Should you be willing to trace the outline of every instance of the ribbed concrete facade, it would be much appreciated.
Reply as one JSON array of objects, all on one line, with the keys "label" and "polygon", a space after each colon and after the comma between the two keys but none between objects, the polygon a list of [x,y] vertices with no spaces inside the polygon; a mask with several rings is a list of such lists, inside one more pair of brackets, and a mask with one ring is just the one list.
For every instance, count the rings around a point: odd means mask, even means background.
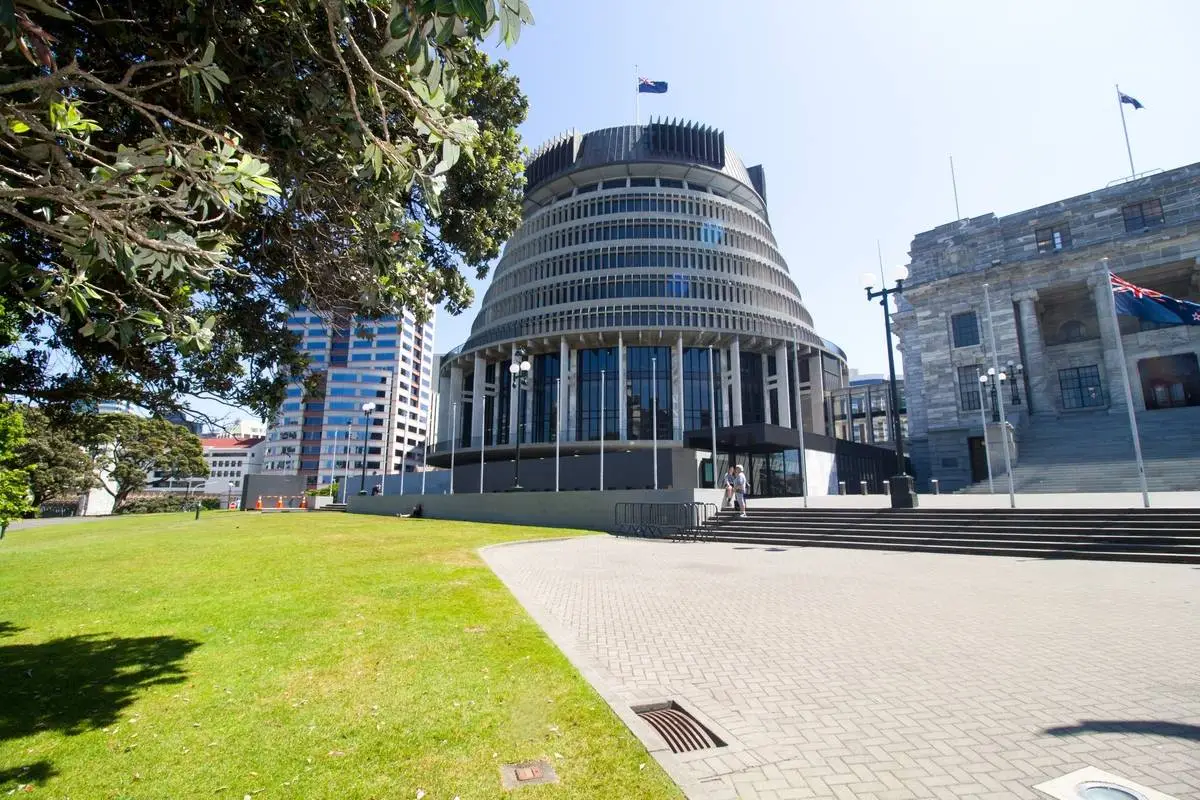
[{"label": "ribbed concrete facade", "polygon": [[[635,447],[650,443],[656,429],[660,443],[681,445],[684,431],[710,426],[713,400],[721,427],[759,422],[795,427],[799,396],[805,428],[824,432],[823,385],[845,380],[845,355],[818,336],[770,228],[763,168],[746,168],[718,131],[686,123],[652,123],[563,136],[545,145],[528,164],[524,223],[506,247],[467,341],[443,360],[440,377],[438,445],[430,463],[447,463],[451,439],[459,456],[478,461],[479,446],[499,448],[487,458],[507,458],[519,435],[523,444],[598,443],[601,436]],[[508,369],[516,349],[523,350],[533,367],[527,388],[514,395]]]}]

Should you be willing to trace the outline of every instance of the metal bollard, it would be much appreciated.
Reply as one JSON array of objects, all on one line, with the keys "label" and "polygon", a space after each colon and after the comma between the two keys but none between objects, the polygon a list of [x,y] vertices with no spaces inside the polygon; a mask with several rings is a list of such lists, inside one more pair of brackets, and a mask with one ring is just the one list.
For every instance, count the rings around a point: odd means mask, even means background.
[{"label": "metal bollard", "polygon": [[884,480],[882,483],[882,490],[885,495],[890,495],[890,481]]},{"label": "metal bollard", "polygon": [[844,481],[839,481],[838,485],[839,487],[839,495],[846,495],[847,491],[846,482]]},{"label": "metal bollard", "polygon": [[860,492],[863,496],[869,494],[868,483],[867,481],[860,481]]},{"label": "metal bollard", "polygon": [[939,482],[938,479],[931,479],[931,483],[934,495],[940,494]]}]

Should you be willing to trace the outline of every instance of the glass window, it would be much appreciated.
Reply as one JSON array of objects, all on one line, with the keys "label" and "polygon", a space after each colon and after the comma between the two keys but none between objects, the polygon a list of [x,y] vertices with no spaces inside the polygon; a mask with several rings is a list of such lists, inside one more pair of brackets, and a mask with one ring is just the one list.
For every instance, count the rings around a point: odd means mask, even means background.
[{"label": "glass window", "polygon": [[[626,352],[627,364],[625,394],[629,438],[647,440],[654,438],[656,432],[650,427],[655,405],[657,409],[656,429],[658,439],[670,439],[672,435],[671,351],[671,347],[627,347]],[[615,355],[613,361],[613,375],[616,371]]]},{"label": "glass window", "polygon": [[959,394],[961,407],[965,411],[979,410],[981,406],[981,398],[980,367],[976,365],[958,367]]},{"label": "glass window", "polygon": [[1132,204],[1122,207],[1126,232],[1139,232],[1146,228],[1152,227],[1164,224],[1164,216],[1160,200],[1154,199]]},{"label": "glass window", "polygon": [[975,311],[971,311],[952,315],[951,320],[953,347],[964,347],[980,344],[980,332],[977,317]]},{"label": "glass window", "polygon": [[1097,364],[1086,366],[1059,370],[1061,396],[1064,409],[1072,409],[1103,406],[1104,402],[1103,393]]},{"label": "glass window", "polygon": [[1065,222],[1057,225],[1036,230],[1035,235],[1038,253],[1054,252],[1071,246],[1071,240],[1069,227]]}]

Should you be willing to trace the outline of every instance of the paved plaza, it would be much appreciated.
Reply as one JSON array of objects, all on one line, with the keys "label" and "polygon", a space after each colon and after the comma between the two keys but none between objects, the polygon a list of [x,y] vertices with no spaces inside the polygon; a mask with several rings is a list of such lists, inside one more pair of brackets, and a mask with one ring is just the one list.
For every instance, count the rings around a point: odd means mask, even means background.
[{"label": "paved plaza", "polygon": [[653,747],[657,736],[628,710],[634,705],[674,699],[726,740],[729,747],[679,755],[651,747],[692,798],[857,798],[864,800],[947,798],[1042,798],[1033,786],[1085,767],[1096,767],[1179,799],[1200,798],[1200,570],[1184,566],[740,546],[720,543],[665,543],[597,536],[487,548],[482,555],[540,624],[638,734]]}]

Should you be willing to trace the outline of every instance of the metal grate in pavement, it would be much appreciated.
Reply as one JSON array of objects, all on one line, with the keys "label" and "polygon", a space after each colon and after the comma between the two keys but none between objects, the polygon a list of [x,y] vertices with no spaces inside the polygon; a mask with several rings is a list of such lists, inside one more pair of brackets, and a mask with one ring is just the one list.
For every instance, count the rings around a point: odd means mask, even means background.
[{"label": "metal grate in pavement", "polygon": [[650,725],[666,741],[673,753],[681,753],[727,746],[724,742],[674,701],[664,702],[633,707],[633,711]]}]

